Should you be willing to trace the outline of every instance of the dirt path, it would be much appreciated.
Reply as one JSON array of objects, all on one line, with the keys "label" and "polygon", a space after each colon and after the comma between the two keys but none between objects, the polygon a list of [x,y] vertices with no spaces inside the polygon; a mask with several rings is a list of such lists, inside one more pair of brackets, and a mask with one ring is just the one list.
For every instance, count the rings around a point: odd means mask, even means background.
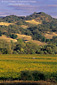
[{"label": "dirt path", "polygon": [[2,81],[1,80],[0,85],[57,85],[57,83],[53,82],[41,81]]}]

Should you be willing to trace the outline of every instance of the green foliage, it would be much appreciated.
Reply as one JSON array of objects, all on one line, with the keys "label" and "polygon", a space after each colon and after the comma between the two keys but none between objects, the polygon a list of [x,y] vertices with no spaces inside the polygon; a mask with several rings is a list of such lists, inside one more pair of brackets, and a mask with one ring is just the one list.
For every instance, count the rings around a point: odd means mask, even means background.
[{"label": "green foliage", "polygon": [[15,39],[17,38],[17,35],[13,34],[9,36],[12,38]]},{"label": "green foliage", "polygon": [[[46,39],[43,34],[43,33],[47,33],[47,31],[52,32],[57,32],[57,19],[52,18],[51,16],[46,14],[42,12],[36,13],[36,12],[31,15],[26,17],[20,17],[13,15],[8,16],[1,18],[0,17],[0,22],[4,22],[15,23],[13,25],[5,26],[1,26],[0,24],[0,36],[5,35],[8,37],[10,37],[14,39],[18,38],[17,37],[16,33],[17,34],[21,34],[19,33],[32,36],[33,41],[34,40],[37,40],[42,42],[46,42],[48,44],[44,46],[38,46],[30,42],[25,43],[22,39],[18,39],[16,43],[12,43],[11,42],[10,47],[5,48],[3,44],[2,44],[4,48],[3,49],[1,48],[0,47],[1,53],[8,53],[8,49],[6,49],[11,47],[12,53],[17,54],[36,54],[34,53],[39,54],[57,54],[57,49],[56,51],[57,47],[57,36],[55,36],[51,39]],[[26,22],[26,20],[33,20],[31,19],[36,19],[34,20],[42,23],[38,25],[33,25],[29,23]],[[29,26],[28,27],[27,29],[22,28],[21,25]],[[8,45],[7,43],[6,47]],[[52,44],[52,48],[51,45],[50,44]]]},{"label": "green foliage", "polygon": [[[25,17],[20,17],[13,15],[4,17],[0,19],[0,22],[4,22],[15,23],[14,25],[9,25],[8,27],[6,26],[0,26],[0,29],[1,33],[6,35],[9,36],[11,35],[12,36],[12,34],[19,33],[29,35],[31,35],[34,40],[40,40],[42,42],[50,42],[51,40],[46,39],[42,34],[44,31],[46,34],[47,31],[52,32],[53,32],[57,31],[57,19],[52,18],[51,16],[44,13],[45,12],[41,12],[37,13],[35,11],[32,15]],[[36,26],[36,25],[31,26],[33,25],[30,24],[25,22],[27,20],[31,20],[34,19],[37,21],[39,21],[43,23]],[[20,26],[22,25],[25,25],[26,26],[27,24],[28,28],[29,29],[24,29]],[[16,37],[14,36],[12,37],[14,38]],[[53,42],[53,41],[52,40],[52,42]]]},{"label": "green foliage", "polygon": [[32,80],[36,81],[41,80],[45,80],[45,75],[42,73],[38,71],[29,71],[25,70],[27,71],[21,71],[21,75],[19,76],[21,76],[21,80]]},{"label": "green foliage", "polygon": [[33,79],[32,75],[30,71],[21,71],[21,80],[33,80]]},{"label": "green foliage", "polygon": [[0,36],[2,36],[2,32],[0,30]]},{"label": "green foliage", "polygon": [[45,75],[42,73],[37,71],[33,71],[32,74],[34,82],[35,81],[41,80],[45,80]]},{"label": "green foliage", "polygon": [[0,40],[0,53],[3,54],[11,54],[12,52],[11,48],[11,44],[3,40]]}]

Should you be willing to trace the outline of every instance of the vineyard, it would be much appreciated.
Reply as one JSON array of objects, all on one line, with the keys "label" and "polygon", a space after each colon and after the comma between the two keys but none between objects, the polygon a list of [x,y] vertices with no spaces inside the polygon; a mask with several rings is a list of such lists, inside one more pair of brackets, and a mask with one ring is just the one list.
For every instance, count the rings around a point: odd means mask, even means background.
[{"label": "vineyard", "polygon": [[[7,54],[9,55],[0,55],[0,80],[7,79],[19,79],[21,75],[20,76],[21,72],[25,71],[23,72],[28,71],[37,71],[42,73],[46,75],[50,74],[48,75],[50,76],[56,78],[57,78],[55,75],[57,74],[56,71],[57,73],[57,55],[35,55],[37,54],[33,55],[28,55],[30,54],[26,55],[25,54],[23,55],[19,54],[21,55],[13,55],[15,54],[11,55]],[[52,76],[51,75],[52,73]]]}]

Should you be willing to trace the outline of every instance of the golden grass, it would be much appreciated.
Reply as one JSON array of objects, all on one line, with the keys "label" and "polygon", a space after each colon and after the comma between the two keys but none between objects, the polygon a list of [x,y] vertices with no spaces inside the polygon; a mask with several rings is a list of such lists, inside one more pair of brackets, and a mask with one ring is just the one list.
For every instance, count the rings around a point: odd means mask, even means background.
[{"label": "golden grass", "polygon": [[23,25],[21,25],[22,28],[27,29],[28,27],[29,26]]},{"label": "golden grass", "polygon": [[57,33],[53,32],[48,32],[44,34],[43,35],[48,39],[52,39],[53,36],[57,36]]},{"label": "golden grass", "polygon": [[14,23],[2,22],[0,22],[0,25],[4,25],[7,26],[15,24]]},{"label": "golden grass", "polygon": [[32,39],[32,37],[27,35],[17,34],[18,38],[25,39],[23,40],[28,40],[28,41]]},{"label": "golden grass", "polygon": [[30,42],[34,43],[38,45],[46,45],[46,43],[40,41],[34,40],[32,40],[32,37],[27,35],[17,34],[18,38],[16,39],[20,38],[25,40],[25,42]]},{"label": "golden grass", "polygon": [[17,40],[15,39],[10,38],[5,36],[6,35],[2,35],[1,37],[0,35],[0,41],[2,39],[7,41],[8,42],[12,42],[10,41],[17,42]]},{"label": "golden grass", "polygon": [[47,43],[35,40],[31,40],[31,42],[36,44],[39,45],[46,45]]},{"label": "golden grass", "polygon": [[34,20],[27,20],[25,21],[31,24],[35,24],[36,25],[41,24],[41,22],[39,22],[33,19]]},{"label": "golden grass", "polygon": [[27,35],[17,34],[16,33],[17,37],[18,35],[17,39],[11,39],[13,38],[8,37],[5,35],[0,36],[0,40],[6,40],[7,42],[11,42],[11,41],[16,42],[18,41],[16,40],[20,38],[21,39],[25,40],[25,42],[30,42],[34,43],[38,45],[46,45],[46,43],[35,40],[32,40],[32,37]]}]

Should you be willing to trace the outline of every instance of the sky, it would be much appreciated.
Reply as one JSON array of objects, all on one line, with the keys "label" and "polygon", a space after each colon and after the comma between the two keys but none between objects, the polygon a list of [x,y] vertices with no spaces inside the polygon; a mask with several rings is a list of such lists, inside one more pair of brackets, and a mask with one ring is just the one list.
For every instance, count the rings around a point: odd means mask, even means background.
[{"label": "sky", "polygon": [[27,16],[35,12],[44,12],[50,15],[55,18],[57,18],[57,0],[0,0],[0,16],[5,16],[12,15],[23,16]]}]

